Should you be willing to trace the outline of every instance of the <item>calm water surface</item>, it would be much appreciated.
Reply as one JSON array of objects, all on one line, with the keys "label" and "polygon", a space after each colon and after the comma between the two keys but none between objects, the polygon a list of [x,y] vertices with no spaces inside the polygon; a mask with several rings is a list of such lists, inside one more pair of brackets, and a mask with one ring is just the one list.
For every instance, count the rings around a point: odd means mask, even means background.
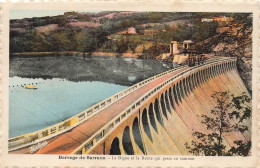
[{"label": "calm water surface", "polygon": [[[9,136],[10,138],[42,129],[62,121],[84,110],[98,102],[103,100],[118,92],[123,90],[128,87],[110,83],[93,81],[94,82],[87,81],[77,82],[69,81],[65,79],[55,78],[46,80],[39,78],[34,79],[17,77],[9,77]],[[35,90],[24,88],[24,84],[32,84],[38,88]]]},{"label": "calm water surface", "polygon": [[[62,56],[58,57],[28,57],[24,58],[16,57],[10,59],[9,83],[10,87],[9,92],[9,137],[14,137],[42,129],[62,121],[78,113],[124,89],[138,82],[167,70],[175,65],[155,60],[144,60],[133,58],[109,57],[95,57],[85,58],[78,56]],[[38,90],[24,89],[25,84],[30,84],[36,86]]]}]

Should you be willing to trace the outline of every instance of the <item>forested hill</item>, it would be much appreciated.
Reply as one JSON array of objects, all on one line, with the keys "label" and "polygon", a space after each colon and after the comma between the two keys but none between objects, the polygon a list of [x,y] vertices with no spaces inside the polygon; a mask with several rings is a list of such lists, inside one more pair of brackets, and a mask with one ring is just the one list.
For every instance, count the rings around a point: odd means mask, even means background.
[{"label": "forested hill", "polygon": [[[39,17],[10,20],[10,53],[29,52],[50,52],[73,51],[85,52],[90,53],[95,51],[123,53],[130,49],[134,52],[138,50],[138,46],[144,43],[155,42],[168,43],[172,40],[182,41],[186,39],[201,40],[207,39],[210,36],[215,35],[215,29],[218,25],[214,22],[206,25],[200,22],[200,17],[219,16],[224,14],[218,13],[180,13],[158,12],[101,12],[89,13],[67,12],[62,15],[50,17]],[[128,28],[134,28],[134,34],[137,36],[128,36],[127,39],[124,35],[129,35]],[[202,30],[205,31],[203,34],[195,33]],[[196,25],[196,23],[200,23],[200,25]]]},{"label": "forested hill", "polygon": [[85,54],[106,56],[130,56],[145,59],[163,59],[163,53],[169,53],[169,43],[172,41],[177,41],[180,49],[184,40],[192,40],[196,45],[196,51],[200,53],[215,55],[237,57],[238,59],[238,66],[241,76],[249,90],[252,90],[251,85],[252,59],[252,21],[253,15],[250,13],[180,13],[158,12],[93,12],[91,13],[67,12],[62,15],[50,17],[39,17],[10,20],[10,57],[17,56],[38,56],[81,55],[85,56]]}]

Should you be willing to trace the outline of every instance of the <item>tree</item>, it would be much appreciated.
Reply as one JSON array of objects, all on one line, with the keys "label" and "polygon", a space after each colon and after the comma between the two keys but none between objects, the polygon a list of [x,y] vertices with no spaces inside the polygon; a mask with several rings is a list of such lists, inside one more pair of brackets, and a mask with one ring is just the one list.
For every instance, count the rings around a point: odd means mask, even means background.
[{"label": "tree", "polygon": [[251,148],[251,141],[243,142],[242,140],[234,141],[235,146],[232,146],[231,149],[226,149],[224,142],[223,144],[224,135],[231,132],[235,133],[238,132],[243,133],[249,129],[243,122],[251,117],[251,108],[250,103],[251,99],[244,93],[239,96],[230,95],[229,92],[215,92],[212,96],[217,102],[216,107],[210,112],[211,114],[210,116],[206,115],[201,115],[202,119],[201,123],[206,127],[209,133],[193,132],[193,136],[195,137],[196,141],[193,140],[189,143],[185,143],[186,149],[188,149],[190,153],[192,153],[195,155],[217,156],[222,156],[224,155],[229,156],[233,155],[248,156]]},{"label": "tree", "polygon": [[119,53],[123,53],[127,51],[129,42],[127,38],[121,36],[119,40],[117,41],[115,45],[116,45],[116,52]]},{"label": "tree", "polygon": [[[49,49],[53,51],[68,51],[72,50],[71,40],[68,36],[68,32],[64,31],[56,31],[58,32],[51,33],[50,37],[49,35],[49,40],[52,44],[50,48]],[[42,50],[37,50],[40,51]]]},{"label": "tree", "polygon": [[79,51],[83,52],[84,57],[86,52],[87,53],[89,54],[87,55],[92,55],[90,54],[96,50],[96,43],[94,38],[95,38],[92,33],[86,32],[82,33],[78,33],[81,35],[76,37],[80,37],[76,39],[78,39],[79,46],[78,47]]},{"label": "tree", "polygon": [[107,32],[102,29],[98,29],[98,27],[96,30],[84,31],[76,33],[74,39],[75,37],[75,41],[77,44],[77,50],[83,52],[84,57],[87,52],[89,56],[90,55],[100,47],[108,40],[107,37]]}]

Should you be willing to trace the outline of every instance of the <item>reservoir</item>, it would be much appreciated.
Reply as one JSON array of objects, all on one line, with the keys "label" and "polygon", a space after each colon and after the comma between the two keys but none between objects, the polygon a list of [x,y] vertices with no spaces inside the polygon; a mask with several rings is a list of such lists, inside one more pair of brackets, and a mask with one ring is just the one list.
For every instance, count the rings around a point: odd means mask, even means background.
[{"label": "reservoir", "polygon": [[[32,132],[52,125],[62,121],[84,110],[98,102],[103,100],[124,89],[128,87],[105,82],[95,81],[92,82],[88,81],[76,82],[58,78],[48,79],[45,80],[40,78],[35,79],[15,77],[11,77],[9,82],[11,86],[9,90],[9,137],[13,137]],[[25,89],[24,84],[32,84],[32,82],[37,89]]]},{"label": "reservoir", "polygon": [[[39,58],[14,58],[10,59],[9,90],[9,138],[15,137],[21,135],[39,130],[63,121],[73,116],[99,102],[115,94],[140,81],[169,69],[170,66],[155,60],[141,60],[134,58],[120,58],[114,57],[110,58],[100,57],[87,58],[63,57],[47,57]],[[24,85],[33,85],[38,89],[26,89]]]}]

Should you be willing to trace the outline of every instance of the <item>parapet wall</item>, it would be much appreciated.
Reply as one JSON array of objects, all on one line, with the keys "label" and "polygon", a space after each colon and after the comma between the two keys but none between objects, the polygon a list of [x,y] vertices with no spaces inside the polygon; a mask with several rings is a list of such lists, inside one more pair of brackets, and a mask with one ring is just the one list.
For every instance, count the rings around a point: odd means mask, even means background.
[{"label": "parapet wall", "polygon": [[[179,75],[151,91],[146,99],[141,99],[144,101],[139,101],[138,108],[133,108],[129,114],[127,112],[114,121],[111,125],[110,131],[105,133],[101,128],[100,136],[95,136],[87,141],[78,148],[74,153],[81,154],[126,154],[131,155],[135,154],[142,155],[190,155],[184,144],[193,140],[192,134],[194,131],[205,132],[209,132],[201,122],[201,114],[211,115],[209,111],[214,108],[216,104],[215,100],[210,96],[217,91],[228,91],[232,94],[237,95],[247,91],[237,71],[235,59],[230,59],[225,61],[215,62],[203,65]],[[251,122],[246,123],[250,130],[244,133],[229,133],[225,135],[224,142],[227,147],[233,146],[234,140],[240,140],[247,141],[251,139]]]}]

